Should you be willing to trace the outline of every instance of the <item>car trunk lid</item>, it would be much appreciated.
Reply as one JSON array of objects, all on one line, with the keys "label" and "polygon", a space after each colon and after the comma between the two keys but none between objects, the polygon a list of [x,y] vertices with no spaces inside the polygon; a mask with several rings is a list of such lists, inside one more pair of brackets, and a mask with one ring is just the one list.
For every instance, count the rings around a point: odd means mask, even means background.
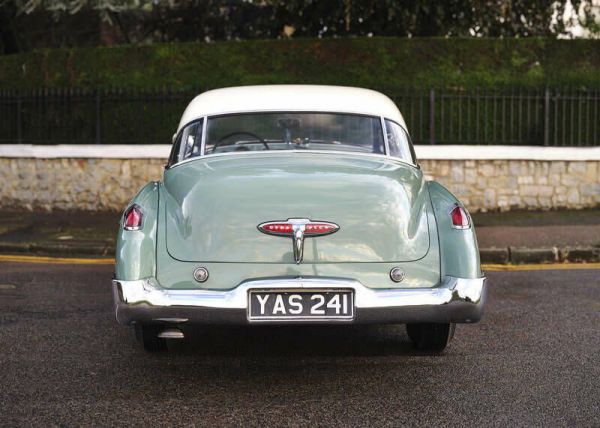
[{"label": "car trunk lid", "polygon": [[164,179],[167,250],[172,257],[182,261],[272,263],[294,263],[292,238],[264,234],[257,228],[260,223],[298,218],[335,223],[340,228],[333,234],[305,239],[303,263],[414,261],[425,256],[429,248],[429,233],[426,212],[428,200],[421,172],[412,166],[384,157],[358,155],[299,153],[266,153],[216,156],[190,161],[166,171]]}]

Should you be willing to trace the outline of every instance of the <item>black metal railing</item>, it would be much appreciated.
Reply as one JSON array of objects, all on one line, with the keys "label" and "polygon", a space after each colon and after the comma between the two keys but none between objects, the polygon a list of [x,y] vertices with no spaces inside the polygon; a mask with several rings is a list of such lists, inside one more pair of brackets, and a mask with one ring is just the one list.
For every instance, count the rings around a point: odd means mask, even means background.
[{"label": "black metal railing", "polygon": [[[482,89],[466,90],[442,89],[393,91],[380,89],[397,103],[404,116],[414,142],[418,144],[486,144],[572,146],[600,146],[600,91],[553,88],[538,90],[512,89],[497,90]],[[29,91],[0,91],[0,143],[47,144],[140,144],[169,143],[185,106],[200,90],[176,90],[163,88],[150,90],[117,89],[93,91],[76,89],[48,89]]]}]

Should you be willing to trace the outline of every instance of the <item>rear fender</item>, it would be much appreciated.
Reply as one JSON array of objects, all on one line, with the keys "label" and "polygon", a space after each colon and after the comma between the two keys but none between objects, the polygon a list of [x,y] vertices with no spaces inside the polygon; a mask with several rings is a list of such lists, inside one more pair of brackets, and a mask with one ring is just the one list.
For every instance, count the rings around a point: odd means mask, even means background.
[{"label": "rear fender", "polygon": [[450,212],[456,204],[462,205],[454,195],[437,182],[431,181],[427,183],[436,221],[440,249],[441,271],[442,277],[449,276],[460,278],[478,278],[482,277],[477,239],[474,226],[471,219],[471,227],[467,229],[456,229],[452,227]]},{"label": "rear fender", "polygon": [[123,280],[135,280],[156,276],[156,246],[159,199],[159,182],[150,182],[141,189],[128,205],[127,208],[135,204],[141,208],[143,214],[142,227],[138,230],[124,230],[124,219],[122,215],[119,225],[116,250],[116,264],[115,269],[116,279]]}]

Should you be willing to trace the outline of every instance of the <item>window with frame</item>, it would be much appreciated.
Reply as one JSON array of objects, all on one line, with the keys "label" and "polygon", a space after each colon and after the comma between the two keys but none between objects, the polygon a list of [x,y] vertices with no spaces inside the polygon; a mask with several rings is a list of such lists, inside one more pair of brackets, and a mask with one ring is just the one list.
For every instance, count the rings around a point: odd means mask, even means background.
[{"label": "window with frame", "polygon": [[412,164],[416,164],[416,158],[412,144],[408,135],[402,126],[390,120],[385,120],[389,150],[391,156],[400,158],[401,159]]}]

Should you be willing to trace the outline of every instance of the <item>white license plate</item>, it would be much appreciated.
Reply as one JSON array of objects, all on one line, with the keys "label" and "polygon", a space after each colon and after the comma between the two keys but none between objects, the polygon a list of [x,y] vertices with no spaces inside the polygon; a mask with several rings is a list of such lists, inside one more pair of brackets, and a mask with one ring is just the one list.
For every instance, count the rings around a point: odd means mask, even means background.
[{"label": "white license plate", "polygon": [[329,320],[352,319],[354,315],[354,294],[352,290],[304,290],[249,290],[248,320]]}]

